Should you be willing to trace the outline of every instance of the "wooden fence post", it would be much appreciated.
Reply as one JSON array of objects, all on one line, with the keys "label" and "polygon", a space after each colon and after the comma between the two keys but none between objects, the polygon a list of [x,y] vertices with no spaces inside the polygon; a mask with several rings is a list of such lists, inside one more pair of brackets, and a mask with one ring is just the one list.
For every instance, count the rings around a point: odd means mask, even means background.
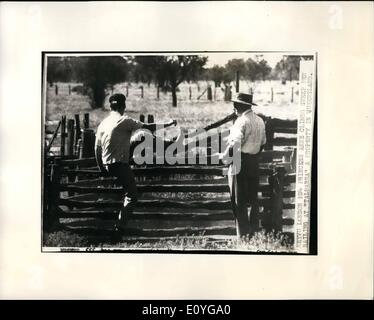
[{"label": "wooden fence post", "polygon": [[83,125],[84,123],[84,129],[89,129],[89,113],[85,113],[84,116]]},{"label": "wooden fence post", "polygon": [[192,90],[190,85],[189,87],[189,100],[193,99],[192,98]]},{"label": "wooden fence post", "polygon": [[285,171],[285,167],[277,167],[273,175],[269,177],[269,183],[271,187],[271,210],[269,219],[268,224],[269,231],[273,230],[277,232],[278,231],[282,231],[283,217],[282,219],[283,209],[283,194]]},{"label": "wooden fence post", "polygon": [[61,123],[61,127],[60,142],[61,140],[60,153],[60,154],[62,158],[65,154],[65,140],[66,122],[66,116],[62,116]]},{"label": "wooden fence post", "polygon": [[58,134],[58,132],[60,128],[61,124],[61,120],[60,120],[57,126],[49,143],[46,147],[45,151],[45,155],[47,155],[48,154],[53,143]]},{"label": "wooden fence post", "polygon": [[[187,164],[188,164],[188,160],[187,160],[189,156],[189,143],[185,143],[184,146],[184,163]],[[187,135],[186,137],[188,137]]]},{"label": "wooden fence post", "polygon": [[83,158],[94,157],[95,155],[94,144],[95,146],[95,134],[93,130],[91,129],[85,129],[83,130],[82,139],[82,152],[81,157]]},{"label": "wooden fence post", "polygon": [[292,87],[291,90],[291,103],[295,102],[294,101],[294,87]]},{"label": "wooden fence post", "polygon": [[127,84],[126,89],[126,97],[128,97],[129,92],[129,88]]},{"label": "wooden fence post", "polygon": [[265,127],[266,139],[266,143],[264,149],[267,150],[273,150],[274,138],[274,127],[273,122],[271,117],[269,117],[266,122]]},{"label": "wooden fence post", "polygon": [[144,87],[142,86],[140,86],[141,92],[141,98],[144,98]]},{"label": "wooden fence post", "polygon": [[78,142],[81,137],[80,119],[79,114],[75,114],[75,139],[74,143],[75,147],[75,153],[78,157],[79,155],[79,153]]},{"label": "wooden fence post", "polygon": [[147,121],[149,123],[154,123],[154,116],[152,114],[148,114]]},{"label": "wooden fence post", "polygon": [[161,87],[157,86],[157,99],[159,99],[159,92],[160,88]]},{"label": "wooden fence post", "polygon": [[231,101],[232,95],[231,90],[231,86],[227,85],[225,85],[225,89],[224,100],[227,101]]},{"label": "wooden fence post", "polygon": [[52,166],[51,162],[51,158],[48,158],[46,152],[44,155],[44,164],[43,185],[43,197],[42,218],[42,225],[43,231],[47,231],[48,218],[51,193],[51,171]]},{"label": "wooden fence post", "polygon": [[223,152],[223,147],[222,134],[221,130],[219,130],[218,135],[218,140],[219,142],[218,147],[218,151],[219,153]]},{"label": "wooden fence post", "polygon": [[71,95],[71,85],[69,83],[68,88],[69,95]]},{"label": "wooden fence post", "polygon": [[239,91],[239,83],[240,75],[239,71],[236,71],[236,93],[240,92]]},{"label": "wooden fence post", "polygon": [[196,164],[199,165],[200,163],[200,141],[198,136],[194,139],[196,139]]},{"label": "wooden fence post", "polygon": [[[152,152],[154,157],[154,161],[156,157],[157,159],[158,153],[157,155],[157,150],[156,139],[154,135],[152,138]],[[148,114],[147,117],[147,122],[148,124],[153,123],[154,123],[154,116],[152,114]],[[144,155],[145,157],[145,152]]]},{"label": "wooden fence post", "polygon": [[55,84],[55,95],[58,95],[58,86],[59,85]]},{"label": "wooden fence post", "polygon": [[211,139],[212,139],[211,135],[208,135],[207,138],[207,150],[206,154],[207,160],[207,165],[211,165],[212,163],[212,158],[211,160],[212,152]]},{"label": "wooden fence post", "polygon": [[67,136],[66,151],[66,155],[69,156],[73,156],[74,154],[74,121],[73,119],[69,119],[67,122]]},{"label": "wooden fence post", "polygon": [[58,209],[59,191],[59,185],[61,176],[60,175],[60,166],[56,160],[55,163],[51,165],[51,173],[50,182],[48,186],[50,188],[49,192],[48,207],[43,213],[43,231],[50,231],[59,225]]},{"label": "wooden fence post", "polygon": [[[144,114],[140,114],[139,118],[141,122],[146,123],[148,123],[148,118],[147,116],[147,120]],[[145,157],[146,151],[144,148],[141,152],[141,157]],[[143,135],[140,140],[141,142],[139,143],[143,143],[145,140],[145,136]],[[145,180],[144,177],[139,177],[140,181],[144,181]]]},{"label": "wooden fence post", "polygon": [[271,88],[271,102],[275,101],[274,100],[274,95],[273,88]]},{"label": "wooden fence post", "polygon": [[[67,122],[67,135],[66,152],[66,156],[74,156],[74,121],[73,119],[69,119]],[[75,175],[73,175],[69,174],[67,177],[69,183],[74,182],[75,180]],[[74,194],[73,192],[69,191],[68,194],[68,196],[73,196]],[[72,209],[70,206],[69,209]]]},{"label": "wooden fence post", "polygon": [[207,91],[207,99],[211,101],[212,101],[212,90],[211,86],[208,86]]}]

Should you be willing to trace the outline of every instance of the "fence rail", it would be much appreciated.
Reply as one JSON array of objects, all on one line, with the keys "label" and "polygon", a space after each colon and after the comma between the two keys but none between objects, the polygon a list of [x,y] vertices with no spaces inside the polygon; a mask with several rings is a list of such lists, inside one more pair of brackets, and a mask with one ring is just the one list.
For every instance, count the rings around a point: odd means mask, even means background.
[{"label": "fence rail", "polygon": [[[184,154],[185,164],[169,165],[170,164],[137,165],[133,158],[131,163],[136,180],[140,197],[128,229],[128,238],[141,241],[148,239],[172,237],[177,235],[196,234],[203,232],[205,236],[222,237],[235,235],[235,227],[227,179],[227,168],[212,155],[213,145],[200,143],[205,153],[199,155],[199,163],[192,163],[190,154]],[[60,122],[60,136],[67,138],[60,141],[63,154],[47,157],[45,164],[47,175],[45,186],[49,201],[45,205],[46,226],[61,219],[90,218],[108,220],[116,219],[118,210],[122,204],[122,190],[116,184],[114,179],[99,171],[93,153],[94,132],[89,127],[89,116],[85,116],[82,130],[77,116],[67,127],[70,134],[64,133],[64,118]],[[287,211],[294,210],[295,184],[296,180],[295,171],[297,122],[264,117],[268,142],[265,149],[261,154],[259,200],[260,211],[259,216],[259,225],[267,230],[290,230],[294,224],[293,215]],[[155,117],[142,115],[142,120],[147,119],[153,121]],[[290,135],[286,137],[277,137],[278,133]],[[56,138],[58,128],[53,134]],[[202,138],[195,134],[196,139]],[[223,151],[221,145],[218,151]]]}]

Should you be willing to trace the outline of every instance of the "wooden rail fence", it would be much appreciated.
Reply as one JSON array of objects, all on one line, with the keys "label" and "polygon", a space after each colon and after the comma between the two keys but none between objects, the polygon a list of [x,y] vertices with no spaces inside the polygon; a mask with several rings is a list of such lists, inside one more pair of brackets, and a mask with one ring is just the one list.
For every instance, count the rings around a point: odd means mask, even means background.
[{"label": "wooden rail fence", "polygon": [[[218,162],[211,153],[211,139],[207,139],[206,152],[199,155],[199,164],[192,161],[193,155],[185,153],[185,165],[137,165],[131,160],[140,195],[136,209],[129,222],[127,233],[127,241],[147,241],[158,238],[203,234],[212,238],[229,237],[236,234],[226,174],[227,167]],[[57,156],[47,158],[45,165],[46,170],[45,181],[45,200],[44,206],[45,227],[62,220],[74,226],[73,221],[77,218],[112,220],[116,219],[118,210],[122,204],[122,190],[116,183],[115,179],[104,175],[98,170],[93,152],[94,135],[85,130],[89,129],[89,116],[85,116],[84,129],[77,125],[77,117],[75,117],[75,125],[70,121],[67,127],[69,132],[74,132],[74,136],[67,134],[64,147],[64,153]],[[295,178],[296,140],[297,122],[263,117],[266,122],[267,145],[261,156],[259,202],[260,206],[259,225],[267,230],[290,231],[293,223],[295,188]],[[147,120],[152,123],[155,117],[148,115]],[[142,114],[139,119],[143,121],[147,118]],[[222,151],[224,146],[220,145],[218,151]],[[66,119],[62,118],[60,128]],[[222,131],[214,134],[224,134]],[[77,146],[79,140],[81,145]],[[293,235],[289,234],[292,240]]]}]

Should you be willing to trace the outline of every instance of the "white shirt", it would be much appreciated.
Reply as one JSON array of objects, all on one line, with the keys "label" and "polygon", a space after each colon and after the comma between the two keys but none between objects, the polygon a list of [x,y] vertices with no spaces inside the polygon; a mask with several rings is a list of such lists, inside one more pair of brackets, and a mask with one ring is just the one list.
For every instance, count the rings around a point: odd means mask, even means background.
[{"label": "white shirt", "polygon": [[266,142],[265,125],[263,120],[251,110],[246,110],[242,115],[238,117],[233,125],[230,130],[230,134],[228,137],[228,142],[229,146],[233,146],[236,143],[240,144],[241,148],[241,152],[251,154],[257,154],[260,150],[261,146],[265,144]]},{"label": "white shirt", "polygon": [[104,165],[120,162],[127,163],[129,162],[130,142],[132,132],[142,127],[144,123],[133,119],[125,115],[121,116],[118,112],[111,111],[109,116],[102,121],[98,127],[96,137],[95,148],[101,145],[102,151],[102,160]]}]

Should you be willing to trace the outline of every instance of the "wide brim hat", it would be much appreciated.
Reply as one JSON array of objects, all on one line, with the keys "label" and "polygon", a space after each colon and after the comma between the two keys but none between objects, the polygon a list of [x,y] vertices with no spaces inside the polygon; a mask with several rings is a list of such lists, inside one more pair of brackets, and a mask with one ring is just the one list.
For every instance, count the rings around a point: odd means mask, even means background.
[{"label": "wide brim hat", "polygon": [[232,102],[240,104],[246,106],[251,107],[252,105],[257,106],[257,104],[253,103],[253,96],[252,94],[242,93],[237,93],[239,94],[235,97],[237,98],[231,100]]}]

